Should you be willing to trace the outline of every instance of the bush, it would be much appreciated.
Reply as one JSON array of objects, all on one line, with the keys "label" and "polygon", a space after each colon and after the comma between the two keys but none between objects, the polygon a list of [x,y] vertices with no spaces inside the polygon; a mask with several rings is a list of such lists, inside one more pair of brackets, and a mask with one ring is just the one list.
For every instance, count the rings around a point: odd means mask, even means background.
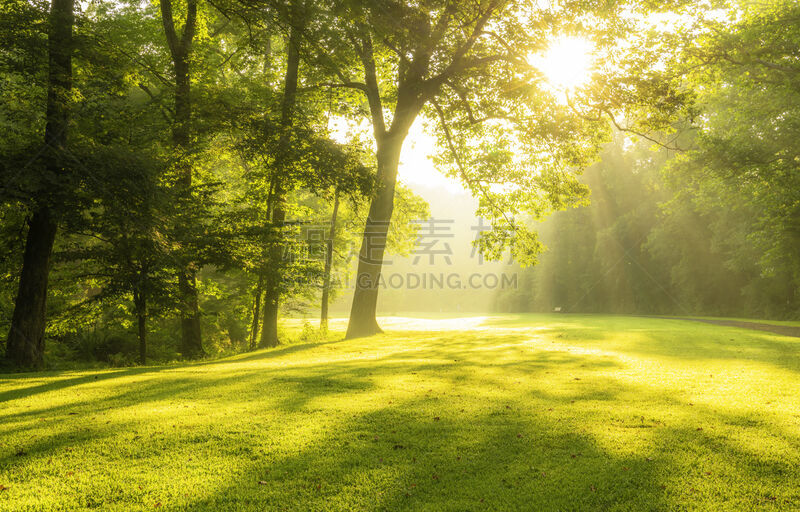
[{"label": "bush", "polygon": [[102,361],[119,367],[126,361],[134,362],[138,349],[137,342],[130,335],[113,332],[103,328],[92,328],[66,335],[61,338],[62,344],[68,349],[63,355],[71,359],[82,361]]},{"label": "bush", "polygon": [[322,329],[317,328],[313,326],[307,321],[305,321],[298,339],[300,342],[315,343],[322,342],[325,338],[325,334]]}]

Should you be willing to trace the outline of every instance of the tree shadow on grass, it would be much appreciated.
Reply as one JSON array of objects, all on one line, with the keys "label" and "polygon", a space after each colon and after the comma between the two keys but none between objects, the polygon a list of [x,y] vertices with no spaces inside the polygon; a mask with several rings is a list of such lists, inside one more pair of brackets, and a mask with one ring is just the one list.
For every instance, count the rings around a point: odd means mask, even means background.
[{"label": "tree shadow on grass", "polygon": [[[88,495],[96,506],[125,509],[224,510],[630,510],[781,508],[797,506],[797,454],[762,452],[756,442],[783,439],[790,445],[800,442],[796,433],[765,418],[687,405],[682,398],[657,387],[631,384],[611,377],[609,370],[626,369],[616,357],[541,350],[524,334],[499,335],[485,341],[485,334],[404,334],[365,340],[363,351],[353,343],[322,361],[286,360],[271,365],[271,357],[250,359],[240,367],[231,364],[191,366],[192,371],[161,372],[158,376],[130,375],[101,391],[64,404],[62,394],[39,408],[1,415],[0,433],[14,437],[0,461],[2,474],[34,476],[28,483],[40,494],[48,493],[40,467],[49,459],[60,465],[75,460],[102,470],[124,466],[114,478],[114,493],[88,479],[59,500],[63,509],[77,508]],[[751,429],[752,444],[729,437],[743,428]],[[40,415],[49,419],[42,424],[35,423]],[[12,492],[26,484],[14,482]]]},{"label": "tree shadow on grass", "polygon": [[[626,340],[615,348],[636,355],[664,356],[683,359],[743,359],[760,361],[795,371],[800,371],[800,341],[790,340],[774,335],[743,331],[734,328],[705,325],[668,319],[650,319],[636,318],[637,322],[644,322],[646,327],[635,329],[642,336]],[[14,384],[56,378],[39,384],[0,391],[0,404],[10,401],[93,382],[165,371],[201,369],[209,365],[239,364],[245,362],[259,362],[295,354],[325,346],[334,346],[343,340],[337,338],[326,342],[297,344],[211,361],[88,372],[71,377],[75,372],[51,372],[19,375],[14,374],[0,375],[0,379]],[[608,332],[609,326],[630,322],[630,317],[594,317],[590,315],[517,315],[510,317],[490,317],[482,324],[487,327],[520,326],[519,330],[528,331],[534,336],[552,337],[561,342],[602,345],[606,342],[618,341],[620,337]],[[412,351],[420,341],[431,348],[427,357],[435,357],[436,343],[445,343],[449,349],[473,352],[481,347],[474,342],[481,334],[458,335],[408,331],[391,334],[393,338],[406,338]],[[525,335],[517,334],[516,342],[524,341]],[[493,339],[503,336],[502,332],[491,335]]]},{"label": "tree shadow on grass", "polygon": [[79,375],[71,377],[67,376],[78,372],[71,371],[55,372],[43,372],[32,375],[23,374],[19,377],[13,374],[0,375],[0,379],[6,380],[6,382],[16,384],[31,381],[40,381],[46,379],[57,379],[55,380],[46,380],[42,383],[24,387],[10,389],[0,392],[0,404],[13,400],[25,398],[39,394],[63,389],[84,384],[100,382],[121,377],[132,376],[148,373],[156,373],[171,368],[168,366],[161,367],[143,367],[83,372]]},{"label": "tree shadow on grass", "polygon": [[[530,401],[520,394],[505,404],[494,403],[475,412],[456,408],[457,402],[442,401],[435,412],[429,411],[430,400],[417,398],[357,415],[335,426],[297,452],[285,453],[255,461],[223,486],[190,503],[170,504],[168,510],[604,510],[701,510],[782,509],[800,504],[800,496],[786,480],[797,482],[798,472],[792,462],[772,459],[739,448],[723,436],[687,425],[658,424],[647,430],[620,426],[627,438],[647,438],[645,449],[608,448],[591,432],[580,431],[580,423],[596,424],[602,418],[592,418],[592,412],[562,410],[580,396],[539,396],[536,401],[541,407],[523,407]],[[703,407],[694,409],[699,424],[706,424],[721,415]],[[646,398],[685,407],[684,403],[659,395]],[[648,391],[622,386],[624,394],[646,395]],[[582,396],[583,400],[596,400],[591,394]],[[562,407],[561,413],[551,413],[553,407]]]},{"label": "tree shadow on grass", "polygon": [[[92,396],[62,404],[45,406],[3,416],[8,423],[32,417],[46,417],[96,414],[103,410],[116,408],[131,403],[141,405],[182,396],[203,400],[219,398],[217,389],[239,398],[263,398],[263,388],[258,384],[267,381],[297,391],[297,396],[313,397],[317,394],[340,389],[346,392],[364,388],[384,371],[404,370],[408,374],[454,368],[456,362],[463,367],[513,367],[533,369],[555,362],[560,357],[544,353],[536,359],[514,359],[513,343],[523,342],[527,337],[516,335],[497,337],[512,345],[492,352],[491,357],[484,352],[473,350],[480,335],[459,336],[455,339],[451,336],[429,336],[425,341],[381,356],[378,364],[373,364],[375,359],[349,359],[354,355],[370,350],[365,347],[362,351],[355,345],[345,360],[334,363],[308,364],[302,361],[290,361],[279,367],[246,366],[241,369],[227,369],[232,362],[267,362],[279,356],[299,352],[290,350],[266,351],[243,358],[185,365],[150,368],[136,368],[85,375],[17,390],[10,390],[0,395],[6,400],[26,398],[37,394],[58,391],[82,385],[101,386],[110,379],[120,380],[114,387],[107,386],[104,396]],[[326,347],[336,342],[299,346],[303,350]],[[426,337],[421,333],[410,333],[409,338]],[[383,343],[396,343],[398,339],[394,338]],[[214,376],[221,370],[225,377]],[[125,382],[138,377],[144,378]]]},{"label": "tree shadow on grass", "polygon": [[[0,384],[15,384],[52,379],[39,384],[0,391],[0,404],[12,400],[30,397],[42,393],[59,390],[84,384],[137,375],[155,373],[171,370],[198,368],[209,365],[249,362],[281,357],[311,349],[340,342],[341,338],[325,342],[296,344],[270,349],[261,349],[256,352],[232,356],[226,358],[214,360],[128,368],[79,371],[51,371],[23,374],[0,374]],[[69,377],[77,373],[81,374]]]},{"label": "tree shadow on grass", "polygon": [[[82,421],[131,406],[142,407],[162,403],[226,400],[258,402],[264,408],[273,408],[291,413],[302,409],[309,400],[327,396],[368,392],[387,373],[399,372],[410,375],[417,373],[436,375],[440,370],[451,370],[454,366],[450,358],[456,355],[461,372],[452,376],[455,381],[464,381],[473,367],[516,367],[534,370],[556,361],[548,354],[549,361],[522,360],[517,363],[496,364],[491,358],[475,358],[470,349],[474,341],[463,338],[442,350],[434,348],[443,341],[440,337],[431,337],[427,342],[416,347],[415,357],[388,354],[377,360],[346,360],[330,363],[288,365],[267,370],[257,366],[238,370],[225,368],[222,376],[217,376],[212,365],[192,365],[188,367],[138,368],[83,376],[39,385],[35,394],[27,387],[14,397],[20,399],[40,393],[60,391],[68,387],[80,390],[39,407],[26,407],[21,411],[2,414],[5,434],[37,429],[31,422],[42,422],[44,428],[55,422],[73,424],[76,431],[84,428]],[[19,447],[26,453],[44,452],[59,447],[41,437],[35,446]],[[187,368],[201,370],[188,375],[181,371]],[[107,379],[119,379],[114,386],[107,386]],[[269,389],[279,389],[281,393],[270,394]],[[60,433],[52,437],[67,440]],[[93,394],[91,389],[102,390],[100,394]],[[485,375],[483,381],[488,382],[491,376]],[[520,340],[519,335],[507,339]],[[76,388],[85,384],[92,388]],[[271,359],[268,355],[256,359]],[[161,372],[158,378],[151,374]]]},{"label": "tree shadow on grass", "polygon": [[800,339],[753,331],[743,331],[737,328],[708,325],[702,325],[702,331],[695,329],[688,329],[683,332],[666,331],[660,334],[653,333],[649,339],[641,339],[630,344],[629,349],[631,353],[639,355],[663,356],[684,360],[721,360],[764,363],[778,368],[800,373]]},{"label": "tree shadow on grass", "polygon": [[[168,510],[241,510],[243,503],[250,503],[252,510],[607,510],[616,502],[646,504],[653,510],[666,508],[654,479],[653,466],[606,453],[585,436],[564,430],[555,422],[524,416],[498,408],[477,416],[440,418],[420,417],[398,407],[365,414],[340,427],[343,432],[376,434],[345,439],[340,434],[320,439],[300,453],[252,465],[238,478],[204,498],[185,505],[170,506]],[[635,478],[637,486],[619,485]],[[410,402],[402,407],[413,409],[416,405]]]}]

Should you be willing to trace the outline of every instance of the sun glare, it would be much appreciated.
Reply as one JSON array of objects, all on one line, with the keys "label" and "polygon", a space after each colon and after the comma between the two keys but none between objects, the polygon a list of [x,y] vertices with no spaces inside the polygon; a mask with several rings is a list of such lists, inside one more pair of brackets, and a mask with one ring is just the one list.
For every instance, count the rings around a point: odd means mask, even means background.
[{"label": "sun glare", "polygon": [[552,87],[562,91],[568,91],[582,86],[588,81],[593,63],[593,54],[594,48],[592,43],[586,39],[574,37],[562,37],[553,41],[543,53],[529,56],[529,62],[543,73],[548,83]]}]

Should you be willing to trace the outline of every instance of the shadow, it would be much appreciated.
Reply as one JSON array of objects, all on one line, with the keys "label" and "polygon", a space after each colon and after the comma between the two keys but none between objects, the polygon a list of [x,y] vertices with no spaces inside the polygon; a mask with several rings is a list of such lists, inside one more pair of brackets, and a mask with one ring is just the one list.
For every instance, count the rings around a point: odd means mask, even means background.
[{"label": "shadow", "polygon": [[[41,384],[0,392],[0,404],[7,401],[29,397],[41,393],[60,390],[74,386],[123,377],[160,372],[167,370],[197,368],[209,365],[216,365],[228,363],[237,363],[275,358],[300,352],[322,346],[341,342],[343,338],[324,342],[295,344],[229,356],[221,359],[191,362],[185,362],[153,366],[112,369],[77,371],[68,370],[31,373],[9,374],[0,374],[0,385],[7,383],[15,383],[65,377],[55,380],[49,380]],[[82,374],[74,377],[68,377],[76,373]]]},{"label": "shadow", "polygon": [[[89,375],[2,392],[11,398],[0,409],[0,474],[9,490],[0,493],[0,509],[56,509],[275,510],[701,510],[790,509],[800,507],[800,438],[795,410],[781,402],[794,381],[777,388],[746,388],[747,380],[732,380],[723,388],[752,402],[720,401],[714,390],[687,388],[681,378],[705,369],[704,333],[693,343],[672,340],[689,333],[664,334],[659,323],[645,323],[643,330],[621,331],[619,339],[608,333],[607,324],[586,325],[576,320],[576,324],[508,331],[399,332],[358,340],[298,345],[197,364],[115,371],[95,380]],[[779,355],[770,348],[739,354],[743,364]],[[653,358],[663,367],[651,374]]]},{"label": "shadow", "polygon": [[48,380],[42,383],[0,392],[0,404],[12,400],[25,398],[43,393],[61,390],[70,387],[89,383],[100,382],[116,378],[147,373],[156,373],[169,367],[163,367],[143,367],[81,372],[82,375],[71,377],[65,377],[65,375],[71,375],[78,372],[69,371],[49,372],[42,372],[34,374],[20,374],[20,376],[13,374],[0,375],[0,384],[36,381],[54,378],[58,380]]},{"label": "shadow", "polygon": [[639,317],[620,315],[536,314],[519,314],[507,318],[489,319],[484,322],[485,326],[522,327],[529,326],[531,333],[540,335],[558,343],[567,343],[633,357],[667,358],[683,361],[741,361],[757,362],[800,373],[800,339],[768,332],[743,329],[737,326],[731,326],[671,318]]}]

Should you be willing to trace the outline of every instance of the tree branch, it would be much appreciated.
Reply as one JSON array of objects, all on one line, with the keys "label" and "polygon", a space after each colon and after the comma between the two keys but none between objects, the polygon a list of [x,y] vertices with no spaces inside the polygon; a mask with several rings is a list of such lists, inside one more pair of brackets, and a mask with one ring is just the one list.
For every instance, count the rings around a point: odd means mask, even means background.
[{"label": "tree branch", "polygon": [[505,210],[501,208],[491,200],[491,195],[480,180],[475,181],[470,178],[455,147],[454,139],[447,123],[444,111],[436,100],[432,98],[431,102],[438,115],[445,137],[448,148],[458,169],[460,178],[471,188],[477,188],[485,199],[491,204],[493,210],[501,215],[511,228],[512,230],[517,231],[517,227],[513,220],[508,217]]},{"label": "tree branch", "polygon": [[178,60],[180,55],[179,41],[175,29],[171,0],[160,0],[160,7],[162,20],[162,24],[164,29],[169,49],[173,60]]},{"label": "tree branch", "polygon": [[366,86],[365,91],[369,104],[373,125],[376,140],[380,140],[386,134],[386,128],[382,103],[377,77],[376,68],[372,44],[371,37],[367,34],[362,41],[362,47],[363,53],[360,54],[364,69],[365,84]]}]

